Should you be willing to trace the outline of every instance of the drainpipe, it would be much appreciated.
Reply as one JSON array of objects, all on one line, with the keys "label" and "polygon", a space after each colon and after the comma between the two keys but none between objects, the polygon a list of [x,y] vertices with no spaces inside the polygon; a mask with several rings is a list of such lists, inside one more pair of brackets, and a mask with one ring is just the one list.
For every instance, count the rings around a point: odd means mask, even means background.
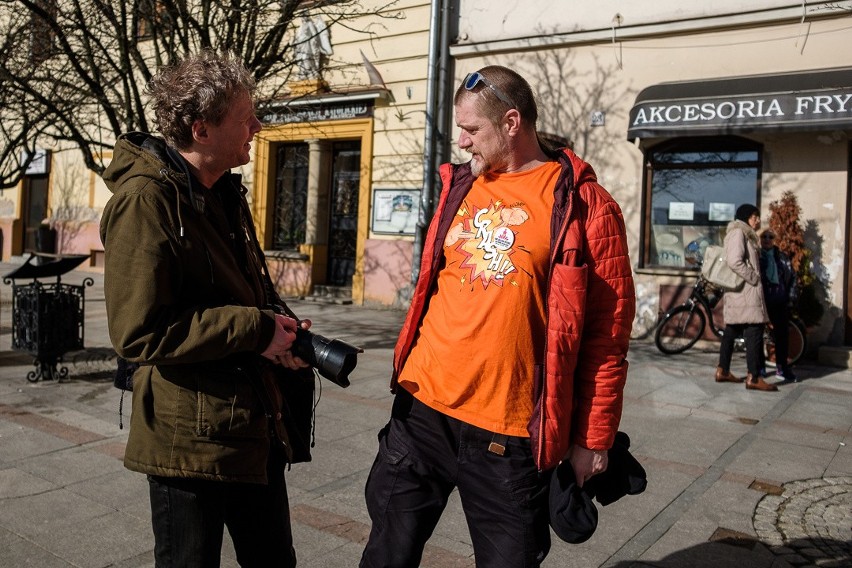
[{"label": "drainpipe", "polygon": [[412,290],[418,279],[425,237],[436,200],[438,183],[438,165],[446,159],[446,143],[440,139],[446,123],[446,93],[448,61],[449,29],[449,0],[432,0],[431,7],[429,45],[427,68],[426,112],[423,165],[423,181],[418,218],[412,255],[412,273],[411,278]]},{"label": "drainpipe", "polygon": [[[454,65],[449,52],[452,31],[457,25],[456,19],[458,0],[442,0],[443,12],[440,43],[441,48],[439,64],[438,84],[439,84],[435,122],[435,147],[433,161],[436,172],[442,164],[450,160],[450,141],[448,135],[451,127],[453,86],[451,82]],[[439,192],[433,188],[433,204],[437,202]],[[432,177],[436,184],[440,182],[439,178],[437,175]]]}]

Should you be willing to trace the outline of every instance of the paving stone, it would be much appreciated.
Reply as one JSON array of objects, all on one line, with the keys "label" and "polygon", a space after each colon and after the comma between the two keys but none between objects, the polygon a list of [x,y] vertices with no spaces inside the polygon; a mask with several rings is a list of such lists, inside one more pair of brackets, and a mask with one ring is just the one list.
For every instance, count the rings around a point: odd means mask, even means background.
[{"label": "paving stone", "polygon": [[[770,506],[764,507],[765,503],[759,503],[752,521],[758,536],[767,541],[776,540],[781,536],[785,546],[776,548],[776,552],[793,564],[800,565],[798,559],[789,559],[789,551],[794,550],[797,556],[812,560],[821,559],[832,562],[848,562],[852,565],[852,500],[852,478],[844,477],[834,478],[816,478],[797,481],[785,484],[781,502],[772,501]],[[776,511],[775,523],[767,523],[765,513],[774,504]]]}]

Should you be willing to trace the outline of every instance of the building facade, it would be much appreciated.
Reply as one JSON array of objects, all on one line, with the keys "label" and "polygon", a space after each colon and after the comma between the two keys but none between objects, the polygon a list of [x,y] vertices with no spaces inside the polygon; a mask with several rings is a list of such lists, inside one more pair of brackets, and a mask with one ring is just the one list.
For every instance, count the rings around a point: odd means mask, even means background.
[{"label": "building facade", "polygon": [[852,299],[850,295],[850,135],[852,131],[852,55],[846,47],[852,37],[852,2],[798,2],[762,0],[747,3],[732,1],[686,5],[680,2],[545,1],[499,9],[486,0],[460,0],[458,38],[451,48],[457,82],[466,73],[489,63],[513,67],[529,79],[539,99],[541,130],[571,139],[574,149],[594,166],[599,178],[621,204],[627,223],[639,301],[634,336],[649,335],[660,312],[680,302],[695,280],[700,252],[707,244],[720,243],[738,205],[751,202],[760,208],[765,227],[771,204],[792,191],[800,206],[823,316],[809,331],[811,344],[852,345]]},{"label": "building facade", "polygon": [[[766,221],[770,206],[791,191],[800,206],[823,316],[810,331],[812,345],[852,345],[850,177],[852,118],[852,1],[831,2],[751,1],[720,0],[707,7],[666,0],[652,2],[545,0],[523,3],[496,3],[490,0],[404,0],[359,23],[365,34],[323,19],[321,12],[303,17],[292,31],[299,48],[297,73],[286,84],[281,97],[257,109],[265,128],[258,136],[253,163],[243,169],[259,233],[279,290],[286,296],[316,296],[361,304],[404,305],[418,258],[418,239],[437,199],[436,166],[442,160],[466,161],[467,157],[449,145],[459,135],[452,125],[451,94],[465,74],[490,63],[511,66],[528,78],[539,99],[541,133],[566,141],[592,166],[625,212],[639,301],[634,336],[649,335],[660,312],[677,303],[695,280],[698,254],[705,245],[721,241],[727,223],[739,203],[756,203]],[[58,252],[91,252],[94,266],[101,261],[96,219],[109,194],[95,175],[75,168],[71,153],[52,148],[18,187],[0,193],[0,225],[4,259],[34,247],[44,218],[77,220],[57,223]],[[365,8],[384,10],[379,2]]]},{"label": "building facade", "polygon": [[423,175],[423,151],[430,3],[421,1],[396,4],[391,8],[401,16],[381,22],[384,29],[372,38],[332,24],[324,35],[315,33],[325,25],[320,15],[304,35],[317,37],[319,49],[327,52],[288,87],[288,96],[258,110],[264,128],[257,138],[253,180],[253,207],[275,282],[283,294],[387,305],[398,303],[400,290],[405,289],[411,278],[410,262]]},{"label": "building facade", "polygon": [[[423,175],[427,65],[432,5],[426,0],[381,1],[370,0],[356,4],[361,17],[335,18],[335,0],[307,2],[289,32],[295,56],[293,73],[281,79],[277,97],[258,105],[257,112],[264,127],[254,143],[252,164],[241,168],[260,236],[279,292],[287,296],[314,296],[359,303],[394,304],[411,279],[411,257]],[[103,261],[98,231],[99,216],[110,194],[98,176],[85,169],[75,148],[52,147],[44,149],[17,187],[0,192],[0,225],[3,259],[35,251],[91,254],[92,269],[99,269]]]}]

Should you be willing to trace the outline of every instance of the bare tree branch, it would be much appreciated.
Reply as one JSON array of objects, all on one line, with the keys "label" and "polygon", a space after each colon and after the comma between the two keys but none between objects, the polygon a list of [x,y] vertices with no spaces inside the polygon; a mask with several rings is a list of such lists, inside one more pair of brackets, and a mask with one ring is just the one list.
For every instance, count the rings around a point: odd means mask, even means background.
[{"label": "bare tree branch", "polygon": [[399,18],[391,9],[393,3],[366,9],[359,0],[233,0],[216,2],[209,0],[0,0],[0,123],[0,187],[9,187],[18,182],[37,145],[51,146],[58,142],[77,147],[87,168],[99,174],[106,168],[102,156],[121,132],[151,130],[145,115],[144,87],[159,67],[203,48],[231,51],[242,59],[257,79],[260,102],[278,99],[295,71],[294,26],[303,14],[320,14],[330,24],[341,25],[372,36],[376,18]]}]

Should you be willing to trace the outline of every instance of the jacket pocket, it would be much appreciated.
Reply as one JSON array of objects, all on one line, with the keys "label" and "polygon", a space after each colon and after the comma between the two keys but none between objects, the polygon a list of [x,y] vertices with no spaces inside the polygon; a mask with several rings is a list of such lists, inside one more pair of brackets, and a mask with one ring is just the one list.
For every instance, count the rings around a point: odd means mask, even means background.
[{"label": "jacket pocket", "polygon": [[206,373],[198,378],[196,421],[196,432],[199,436],[217,440],[236,438],[267,438],[266,417],[259,399],[244,371],[235,369],[230,372],[214,372]]},{"label": "jacket pocket", "polygon": [[578,337],[582,334],[588,283],[588,265],[574,266],[558,264],[553,267],[548,300],[551,324],[555,323],[560,331]]}]

